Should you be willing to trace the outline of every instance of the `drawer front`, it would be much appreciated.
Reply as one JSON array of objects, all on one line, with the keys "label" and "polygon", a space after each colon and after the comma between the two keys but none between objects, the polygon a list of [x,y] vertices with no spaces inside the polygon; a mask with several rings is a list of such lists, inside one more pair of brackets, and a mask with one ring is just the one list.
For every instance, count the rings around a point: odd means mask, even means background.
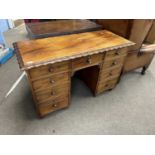
[{"label": "drawer front", "polygon": [[100,74],[100,79],[106,79],[110,78],[114,76],[119,76],[121,72],[122,68],[123,67],[117,67],[115,68],[114,68],[106,70],[102,70]]},{"label": "drawer front", "polygon": [[97,54],[89,56],[88,56],[80,58],[79,58],[72,60],[72,67],[73,71],[77,70],[91,66],[98,64],[102,62],[103,54]]},{"label": "drawer front", "polygon": [[46,76],[51,76],[52,74],[68,71],[69,69],[69,62],[67,61],[58,63],[52,64],[50,64],[48,65],[35,68],[29,70],[29,75],[31,79],[40,79],[38,78]]},{"label": "drawer front", "polygon": [[99,82],[104,83],[102,82],[107,82],[107,81],[115,79],[119,77],[121,75],[119,74],[115,74],[117,75],[110,76],[106,78],[102,77],[100,77]]},{"label": "drawer front", "polygon": [[123,65],[125,58],[126,57],[120,57],[122,58],[108,60],[105,60],[101,69],[103,70],[107,68],[115,68],[123,66]]},{"label": "drawer front", "polygon": [[64,95],[68,95],[69,93],[69,85],[70,87],[69,83],[64,83],[66,84],[56,86],[49,89],[46,89],[46,90],[35,93],[36,99],[37,100],[39,104],[46,101],[47,100],[51,99],[55,99],[56,97]]},{"label": "drawer front", "polygon": [[63,108],[68,107],[69,103],[69,99],[66,95],[66,98],[64,95],[64,97],[57,100],[50,100],[48,101],[44,104],[42,104],[38,105],[38,110],[41,116],[47,115],[49,113]]},{"label": "drawer front", "polygon": [[35,92],[47,89],[48,88],[52,87],[59,84],[60,85],[63,87],[63,84],[69,81],[69,73],[65,72],[67,73],[63,73],[54,75],[47,78],[42,79],[38,80],[32,81],[32,85],[33,89]]},{"label": "drawer front", "polygon": [[99,82],[98,88],[97,89],[97,93],[104,92],[102,91],[108,90],[114,88],[118,80],[118,78],[113,78],[115,79],[104,81],[106,82]]},{"label": "drawer front", "polygon": [[121,57],[125,57],[127,54],[127,49],[125,48],[121,49],[119,49],[106,52],[105,58],[106,60],[110,60],[114,58],[117,59]]}]

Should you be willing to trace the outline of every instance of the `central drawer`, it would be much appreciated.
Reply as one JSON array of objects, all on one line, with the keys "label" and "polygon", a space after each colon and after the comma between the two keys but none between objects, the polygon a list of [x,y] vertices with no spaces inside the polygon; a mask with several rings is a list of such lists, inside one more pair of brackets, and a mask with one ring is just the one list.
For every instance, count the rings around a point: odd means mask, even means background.
[{"label": "central drawer", "polygon": [[97,65],[101,63],[103,58],[103,54],[96,54],[94,55],[87,56],[80,58],[79,58],[72,60],[72,70],[74,71],[79,70],[83,68],[85,68],[91,66]]},{"label": "central drawer", "polygon": [[56,85],[61,85],[63,88],[63,84],[67,82],[68,82],[70,77],[68,72],[64,72],[66,73],[56,74],[51,76],[47,78],[45,78],[38,80],[32,81],[32,86],[34,91],[37,92],[42,90],[46,90],[48,88],[52,87]]}]

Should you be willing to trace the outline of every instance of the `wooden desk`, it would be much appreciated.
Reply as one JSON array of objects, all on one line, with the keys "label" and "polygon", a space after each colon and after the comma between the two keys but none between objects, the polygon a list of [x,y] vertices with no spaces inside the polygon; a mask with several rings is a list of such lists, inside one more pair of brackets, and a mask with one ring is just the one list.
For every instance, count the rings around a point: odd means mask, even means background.
[{"label": "wooden desk", "polygon": [[28,32],[29,37],[32,39],[46,38],[48,37],[64,35],[69,34],[79,33],[83,32],[87,32],[96,30],[100,30],[103,28],[101,28],[102,26],[97,24],[94,22],[87,20],[58,20],[60,21],[44,22],[32,23],[28,23],[26,24],[26,28]]},{"label": "wooden desk", "polygon": [[19,42],[14,44],[20,68],[26,71],[27,73],[36,107],[37,110],[40,116],[43,116],[49,113],[69,106],[70,98],[71,81],[71,77],[75,71],[79,71],[80,77],[88,86],[91,90],[94,95],[96,95],[106,90],[114,88],[118,81],[120,76],[124,61],[126,57],[127,53],[127,47],[135,44],[134,43],[123,38],[110,32],[105,30],[97,31],[83,33],[43,39],[27,41]]}]

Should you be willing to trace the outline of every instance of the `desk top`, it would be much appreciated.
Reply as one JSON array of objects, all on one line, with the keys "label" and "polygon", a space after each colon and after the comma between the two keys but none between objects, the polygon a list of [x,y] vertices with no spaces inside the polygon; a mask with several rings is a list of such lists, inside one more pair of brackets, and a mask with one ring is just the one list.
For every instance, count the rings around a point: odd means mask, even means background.
[{"label": "desk top", "polygon": [[90,31],[97,30],[101,29],[102,26],[97,24],[94,22],[87,20],[60,20],[56,21],[46,22],[30,23],[26,24],[26,26],[28,33],[31,39],[32,38],[36,39],[41,38],[47,38],[47,37],[63,35],[77,33],[86,32]]},{"label": "desk top", "polygon": [[69,35],[54,37],[47,38],[34,40],[24,41],[14,43],[14,46],[19,64],[21,69],[27,69],[43,65],[69,60],[81,57],[99,53],[106,52],[105,51],[117,49],[129,46],[134,45],[134,43],[115,34],[109,31],[105,30],[102,30],[98,31],[88,32],[82,33]]}]

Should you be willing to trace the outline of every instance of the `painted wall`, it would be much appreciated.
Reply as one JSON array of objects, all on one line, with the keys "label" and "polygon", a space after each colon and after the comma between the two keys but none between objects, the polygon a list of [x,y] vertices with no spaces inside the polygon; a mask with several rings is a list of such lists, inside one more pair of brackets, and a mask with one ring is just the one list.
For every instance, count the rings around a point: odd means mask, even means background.
[{"label": "painted wall", "polygon": [[0,19],[0,44],[5,44],[4,35],[3,37],[3,32],[9,29],[9,27],[8,20],[6,19]]}]

